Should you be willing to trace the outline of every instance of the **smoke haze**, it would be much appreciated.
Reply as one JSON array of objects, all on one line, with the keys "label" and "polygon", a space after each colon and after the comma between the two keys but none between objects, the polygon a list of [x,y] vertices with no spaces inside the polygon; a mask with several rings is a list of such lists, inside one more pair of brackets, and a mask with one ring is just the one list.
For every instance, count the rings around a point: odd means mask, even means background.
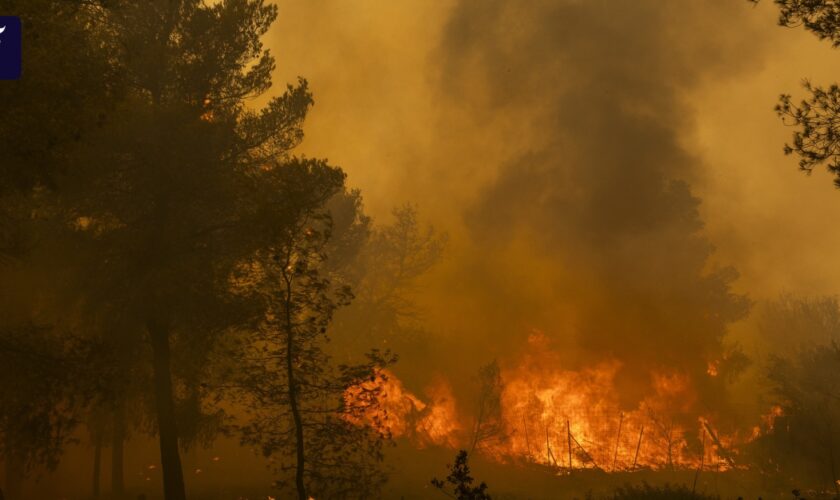
[{"label": "smoke haze", "polygon": [[[310,155],[329,154],[349,172],[351,183],[362,188],[369,212],[384,220],[393,204],[414,202],[429,222],[451,234],[445,261],[424,284],[419,296],[432,331],[473,362],[454,365],[445,356],[438,366],[465,378],[483,361],[521,347],[534,329],[545,332],[572,365],[613,356],[639,368],[660,363],[698,374],[725,351],[727,330],[748,312],[748,303],[786,290],[833,293],[839,279],[821,267],[837,238],[820,216],[839,204],[830,184],[795,175],[795,162],[780,153],[788,132],[773,118],[772,105],[780,89],[795,90],[802,75],[828,79],[830,71],[818,63],[830,51],[799,31],[777,29],[772,6],[733,2],[450,2],[415,2],[398,6],[282,1],[280,18],[273,34],[282,82],[302,73],[311,80],[317,101],[303,147]],[[811,244],[786,247],[806,235]],[[308,37],[321,43],[300,45]],[[777,242],[777,233],[792,235]]]},{"label": "smoke haze", "polygon": [[[277,60],[272,95],[300,76],[306,78],[316,102],[304,126],[306,136],[296,153],[328,160],[348,173],[348,186],[359,189],[374,229],[393,221],[392,208],[410,203],[423,222],[449,235],[441,260],[410,289],[423,332],[397,348],[401,360],[392,368],[408,400],[424,401],[425,417],[444,407],[450,426],[444,439],[429,446],[460,448],[474,416],[478,369],[494,359],[527,398],[552,383],[573,400],[576,386],[597,379],[574,410],[604,402],[607,463],[623,421],[632,451],[638,426],[648,425],[641,403],[661,386],[676,381],[690,394],[665,394],[693,452],[706,453],[704,429],[697,433],[699,414],[725,432],[758,422],[757,383],[764,356],[776,349],[795,349],[789,331],[814,329],[821,342],[835,334],[839,321],[818,325],[779,322],[797,303],[771,303],[783,291],[795,296],[836,295],[840,289],[840,267],[832,265],[840,240],[833,214],[840,212],[840,195],[822,171],[808,177],[796,171],[796,158],[783,156],[782,146],[791,136],[772,110],[781,91],[799,96],[802,77],[825,85],[835,80],[840,67],[832,48],[803,30],[777,27],[778,11],[770,0],[755,5],[745,0],[522,0],[359,0],[275,0],[280,15],[264,40]],[[270,484],[262,462],[238,442],[222,440],[211,450],[190,451],[185,460],[188,479],[221,489],[223,467],[244,483]],[[547,398],[528,416],[559,444],[563,439],[561,415],[570,441],[566,400]],[[125,467],[134,482],[157,481],[155,447],[138,436]],[[403,473],[423,490],[431,474],[442,472],[438,459],[417,460],[402,448],[408,459],[435,472]],[[65,484],[87,487],[72,465],[59,472]],[[505,405],[509,421],[528,429],[517,402]],[[733,387],[731,375],[744,374],[740,348],[755,364]],[[813,303],[834,312],[836,303],[824,298]],[[532,461],[531,443],[518,455]],[[87,461],[88,447],[71,453]],[[252,102],[255,109],[266,104],[267,95]]]}]

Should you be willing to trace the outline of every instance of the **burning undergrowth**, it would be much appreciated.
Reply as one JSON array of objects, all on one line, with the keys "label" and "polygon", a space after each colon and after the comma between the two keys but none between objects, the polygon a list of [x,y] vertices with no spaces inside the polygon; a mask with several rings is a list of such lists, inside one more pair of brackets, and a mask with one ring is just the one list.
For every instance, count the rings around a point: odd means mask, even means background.
[{"label": "burning undergrowth", "polygon": [[[366,423],[395,438],[402,438],[420,448],[433,446],[468,449],[498,463],[545,466],[560,474],[583,469],[594,469],[610,472],[649,470],[705,469],[719,471],[748,468],[748,461],[741,459],[741,450],[757,438],[772,431],[777,418],[783,415],[781,408],[775,405],[751,427],[719,431],[716,413],[702,405],[695,380],[688,373],[666,368],[651,368],[646,375],[651,380],[646,393],[632,406],[627,406],[621,394],[620,378],[622,363],[614,358],[576,369],[566,368],[544,333],[534,332],[529,336],[527,348],[520,355],[500,364],[492,363],[481,371],[477,401],[456,400],[451,383],[438,376],[420,396],[408,390],[392,372],[383,369],[374,380],[365,383],[381,389],[381,407],[365,417]],[[356,392],[351,390],[346,397],[353,398]]]}]

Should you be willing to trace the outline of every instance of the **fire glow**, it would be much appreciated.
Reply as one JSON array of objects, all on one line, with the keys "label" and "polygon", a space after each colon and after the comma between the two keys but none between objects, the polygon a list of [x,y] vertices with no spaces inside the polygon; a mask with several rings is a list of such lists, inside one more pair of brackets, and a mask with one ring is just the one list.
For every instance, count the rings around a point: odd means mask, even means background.
[{"label": "fire glow", "polygon": [[450,385],[443,379],[436,380],[426,391],[425,401],[408,390],[393,373],[384,370],[374,382],[381,390],[382,407],[376,415],[368,415],[368,424],[393,437],[404,438],[419,447],[434,446],[470,449],[500,463],[534,464],[553,468],[559,475],[582,469],[598,469],[610,472],[647,470],[705,468],[722,471],[746,466],[737,462],[739,447],[772,430],[781,409],[775,406],[753,429],[726,435],[717,432],[710,415],[696,414],[697,396],[688,375],[651,371],[651,391],[632,409],[622,408],[615,382],[621,365],[618,361],[605,361],[580,370],[565,370],[546,349],[545,338],[538,333],[530,337],[528,351],[515,363],[501,368],[500,407],[495,415],[486,416],[483,425],[494,425],[498,431],[475,443],[476,416],[468,416],[470,408],[456,402]]}]

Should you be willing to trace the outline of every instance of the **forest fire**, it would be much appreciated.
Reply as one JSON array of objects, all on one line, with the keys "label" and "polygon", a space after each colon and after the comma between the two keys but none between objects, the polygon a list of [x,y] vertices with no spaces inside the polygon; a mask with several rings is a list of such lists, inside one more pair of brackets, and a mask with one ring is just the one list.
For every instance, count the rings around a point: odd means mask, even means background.
[{"label": "forest fire", "polygon": [[[365,421],[382,433],[395,437],[406,437],[421,447],[429,445],[444,446],[454,448],[459,446],[459,436],[461,429],[455,406],[455,401],[450,387],[442,378],[427,389],[428,403],[424,402],[404,387],[402,383],[394,374],[387,370],[381,370],[373,381],[362,384],[365,389],[376,389],[380,390],[379,405],[365,413]],[[345,396],[349,401],[359,398],[360,391],[350,389]]]},{"label": "forest fire", "polygon": [[470,412],[466,405],[456,404],[450,385],[439,379],[426,390],[426,400],[410,392],[393,373],[384,370],[372,384],[379,386],[382,405],[376,414],[368,414],[367,421],[383,433],[405,438],[419,447],[433,445],[454,448],[469,448],[500,463],[529,463],[552,467],[560,474],[580,469],[598,469],[610,472],[642,470],[710,468],[719,471],[747,467],[736,462],[741,446],[772,430],[782,408],[775,406],[763,417],[760,424],[748,431],[723,434],[716,429],[710,416],[697,412],[697,395],[689,376],[675,372],[651,371],[651,391],[632,408],[622,407],[616,383],[621,363],[614,360],[601,362],[580,370],[565,370],[547,347],[544,335],[538,332],[529,337],[529,351],[514,363],[506,364],[501,370],[495,398],[483,396],[478,409]]},{"label": "forest fire", "polygon": [[[833,62],[840,47],[840,0],[443,1],[147,0],[2,0],[0,29],[0,499],[377,499],[614,499],[840,498],[840,273],[836,219],[840,181],[840,85]],[[796,181],[800,172],[829,171],[820,181]]]}]

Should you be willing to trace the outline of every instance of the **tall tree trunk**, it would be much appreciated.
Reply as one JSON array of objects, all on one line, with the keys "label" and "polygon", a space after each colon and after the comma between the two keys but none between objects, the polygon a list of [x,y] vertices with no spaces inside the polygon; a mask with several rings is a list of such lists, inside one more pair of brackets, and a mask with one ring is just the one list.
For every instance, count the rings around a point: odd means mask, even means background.
[{"label": "tall tree trunk", "polygon": [[168,328],[162,325],[150,323],[147,328],[152,346],[157,420],[159,432],[159,436],[164,495],[164,500],[186,500],[185,487],[178,445],[178,439],[172,386],[171,369],[171,358]]},{"label": "tall tree trunk", "polygon": [[124,455],[125,429],[125,408],[123,400],[118,400],[114,408],[113,417],[113,431],[111,453],[112,451],[111,468],[111,485],[112,497],[119,500],[125,496],[124,470]]},{"label": "tall tree trunk", "polygon": [[102,425],[100,419],[97,417],[94,430],[94,455],[92,481],[92,498],[96,499],[100,498],[101,461],[102,449]]},{"label": "tall tree trunk", "polygon": [[286,276],[285,312],[286,348],[286,362],[288,385],[288,394],[295,427],[296,449],[296,474],[295,481],[297,493],[299,500],[308,500],[304,478],[305,464],[305,449],[303,424],[298,399],[298,393],[294,367],[294,327],[291,315],[292,289],[291,278]]}]

